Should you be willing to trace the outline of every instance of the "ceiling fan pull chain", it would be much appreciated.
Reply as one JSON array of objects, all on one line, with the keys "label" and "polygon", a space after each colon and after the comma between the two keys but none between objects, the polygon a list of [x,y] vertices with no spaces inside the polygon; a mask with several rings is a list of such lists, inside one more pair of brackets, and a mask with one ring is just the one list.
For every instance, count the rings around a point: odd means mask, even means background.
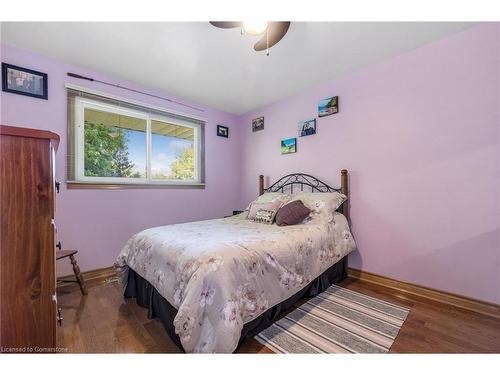
[{"label": "ceiling fan pull chain", "polygon": [[266,45],[267,49],[266,51],[266,55],[269,56],[269,28],[267,28],[266,31]]}]

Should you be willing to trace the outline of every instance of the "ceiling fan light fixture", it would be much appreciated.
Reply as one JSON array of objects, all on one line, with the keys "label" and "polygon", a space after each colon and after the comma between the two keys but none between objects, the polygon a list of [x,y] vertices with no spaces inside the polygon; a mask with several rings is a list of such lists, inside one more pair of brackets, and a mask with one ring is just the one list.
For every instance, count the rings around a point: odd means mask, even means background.
[{"label": "ceiling fan light fixture", "polygon": [[263,33],[267,30],[268,26],[268,22],[266,21],[244,21],[242,24],[243,31],[248,34],[253,35],[259,35]]}]

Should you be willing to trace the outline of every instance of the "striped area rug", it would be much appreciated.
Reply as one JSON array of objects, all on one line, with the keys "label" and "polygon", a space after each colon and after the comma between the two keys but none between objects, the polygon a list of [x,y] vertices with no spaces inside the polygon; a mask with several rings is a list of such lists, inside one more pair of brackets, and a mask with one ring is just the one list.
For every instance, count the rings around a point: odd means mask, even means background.
[{"label": "striped area rug", "polygon": [[408,314],[409,309],[371,297],[337,286],[332,286],[325,291],[294,310],[255,337],[260,342],[276,353],[384,353],[388,352]]}]

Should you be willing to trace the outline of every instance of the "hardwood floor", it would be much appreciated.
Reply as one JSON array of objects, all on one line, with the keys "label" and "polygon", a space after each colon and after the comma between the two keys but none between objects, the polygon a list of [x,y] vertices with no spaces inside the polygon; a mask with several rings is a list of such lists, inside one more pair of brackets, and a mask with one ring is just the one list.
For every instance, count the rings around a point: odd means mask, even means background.
[{"label": "hardwood floor", "polygon": [[[120,284],[114,282],[103,282],[89,286],[87,296],[81,296],[78,287],[69,286],[65,291],[58,291],[59,306],[63,309],[63,325],[58,327],[57,338],[58,347],[65,348],[72,353],[177,353],[181,352],[169,338],[160,321],[147,319],[147,310],[137,305],[133,299],[123,299]],[[440,303],[400,293],[396,293],[391,289],[352,279],[347,279],[339,285],[356,291],[410,308],[410,313],[390,351],[392,353],[500,353],[500,319],[493,318],[464,310]],[[269,349],[252,339],[244,342],[237,352],[241,353],[270,353]]]}]

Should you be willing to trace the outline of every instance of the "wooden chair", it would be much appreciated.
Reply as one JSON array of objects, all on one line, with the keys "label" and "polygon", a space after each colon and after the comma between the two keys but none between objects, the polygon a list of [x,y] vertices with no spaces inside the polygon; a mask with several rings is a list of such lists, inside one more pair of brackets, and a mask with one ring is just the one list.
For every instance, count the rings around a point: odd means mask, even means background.
[{"label": "wooden chair", "polygon": [[73,282],[78,282],[82,295],[87,295],[87,289],[85,285],[85,282],[81,273],[75,257],[78,251],[76,250],[60,250],[56,252],[56,258],[57,260],[69,257],[70,261],[72,265],[74,274],[75,274],[76,280],[70,280],[59,278],[56,280],[60,283]]}]

